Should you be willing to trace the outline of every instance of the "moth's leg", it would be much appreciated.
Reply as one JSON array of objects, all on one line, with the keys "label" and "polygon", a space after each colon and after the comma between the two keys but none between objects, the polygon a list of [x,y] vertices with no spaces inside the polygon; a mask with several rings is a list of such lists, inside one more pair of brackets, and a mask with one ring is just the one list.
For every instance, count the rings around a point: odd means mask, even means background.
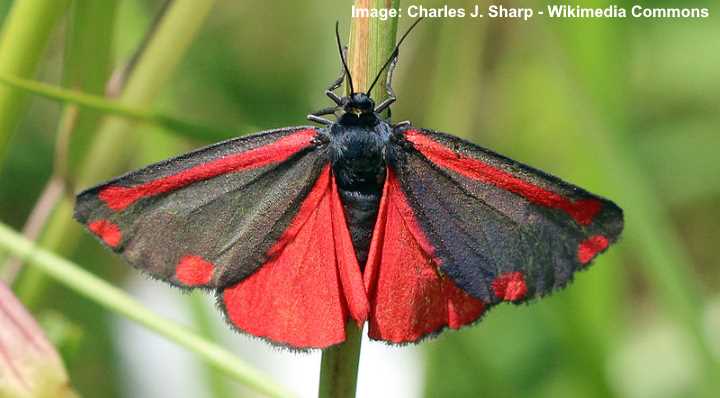
[{"label": "moth's leg", "polygon": [[[384,119],[386,123],[387,123],[392,127],[394,128],[397,125],[392,123],[392,115],[391,108],[388,108],[387,111],[387,117]],[[404,123],[406,122],[401,122]]]},{"label": "moth's leg", "polygon": [[396,131],[411,127],[411,122],[407,120],[406,120],[390,126]]},{"label": "moth's leg", "polygon": [[312,113],[311,115],[320,116],[334,114],[335,112],[338,108],[336,107],[327,107]]},{"label": "moth's leg", "polygon": [[391,124],[392,132],[390,136],[390,140],[394,143],[397,144],[406,149],[413,147],[405,137],[405,132],[411,125],[411,121],[403,121],[396,124]]},{"label": "moth's leg", "polygon": [[[341,70],[340,75],[336,80],[332,82],[330,86],[326,89],[325,94],[336,103],[337,106],[325,108],[307,115],[307,119],[314,122],[326,125],[330,125],[334,122],[319,116],[334,114],[338,106],[343,106],[342,98],[333,92],[343,84],[346,74],[345,67],[341,58],[340,66]],[[342,57],[346,60],[348,48],[347,47],[343,47],[343,52]]]},{"label": "moth's leg", "polygon": [[387,97],[384,101],[377,105],[374,111],[377,113],[379,113],[383,111],[396,101],[396,97],[394,91],[392,87],[392,80],[394,71],[398,61],[398,53],[396,52],[392,61],[389,66],[385,88],[386,89]]},{"label": "moth's leg", "polygon": [[317,111],[307,115],[307,119],[314,122],[320,123],[325,125],[329,125],[333,123],[333,122],[327,119],[319,117],[326,115],[334,114],[337,108],[335,107],[329,107]]},{"label": "moth's leg", "polygon": [[307,120],[312,121],[320,124],[327,125],[331,125],[335,122],[333,122],[327,119],[311,114],[307,116]]},{"label": "moth's leg", "polygon": [[[344,81],[346,74],[342,58],[341,61],[341,66],[340,64],[341,69],[340,76],[326,89],[325,94],[337,104],[338,106],[342,106],[342,101],[341,97],[334,93],[334,91],[341,86]],[[342,57],[347,60],[347,47],[343,47],[343,52]]]}]

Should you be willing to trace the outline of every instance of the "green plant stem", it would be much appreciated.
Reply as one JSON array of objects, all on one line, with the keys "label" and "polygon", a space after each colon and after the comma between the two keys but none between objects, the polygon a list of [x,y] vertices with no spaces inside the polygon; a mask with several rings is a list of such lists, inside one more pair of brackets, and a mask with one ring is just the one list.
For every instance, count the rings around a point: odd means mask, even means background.
[{"label": "green plant stem", "polygon": [[23,79],[15,76],[0,74],[0,83],[50,99],[76,105],[104,113],[154,125],[170,130],[195,139],[209,140],[215,138],[226,138],[227,134],[222,133],[215,129],[161,114],[151,109],[143,109],[130,105],[126,105],[120,101],[55,86],[41,82]]},{"label": "green plant stem", "polygon": [[355,396],[360,352],[361,351],[362,331],[353,322],[349,322],[346,326],[346,339],[343,343],[324,350],[322,356],[318,397],[322,398],[349,398]]},{"label": "green plant stem", "polygon": [[[24,77],[30,77],[34,76],[41,56],[57,23],[66,10],[69,4],[69,0],[24,0],[14,2],[10,13],[6,19],[0,39],[0,73]],[[0,165],[4,158],[9,140],[16,125],[22,115],[25,102],[22,93],[8,87],[0,87]]]},{"label": "green plant stem", "polygon": [[[395,46],[398,23],[397,18],[390,18],[384,21],[376,18],[355,18],[351,25],[351,34],[348,55],[348,64],[353,80],[355,91],[365,92],[387,60]],[[355,8],[399,8],[399,0],[355,0]],[[384,81],[388,70],[384,70],[371,94],[376,103],[381,102],[386,96]],[[349,87],[346,83],[346,92],[349,93]]]},{"label": "green plant stem", "polygon": [[67,89],[36,81],[29,80],[9,75],[0,75],[0,81],[6,85],[51,99],[60,101],[66,103],[78,105],[113,115],[120,116],[141,121],[152,121],[155,117],[155,113],[149,110],[135,108],[131,106],[124,105],[120,102],[96,95],[87,94],[75,90]]},{"label": "green plant stem", "polygon": [[[365,92],[390,55],[394,47],[397,30],[397,20],[393,18],[385,21],[374,18],[354,18],[351,25],[351,36],[348,57],[349,66],[353,80],[355,91]],[[318,397],[323,398],[350,398],[355,396],[357,381],[357,376],[363,331],[350,321],[346,326],[346,339],[343,343],[323,351],[322,357]],[[377,8],[386,7],[399,8],[399,0],[386,1],[380,0],[355,0],[355,7],[373,7]],[[382,101],[386,96],[384,84],[379,84],[373,92],[373,97],[377,104]],[[379,81],[383,82],[387,73],[385,70]],[[346,80],[346,92],[349,92],[349,85]]]},{"label": "green plant stem", "polygon": [[249,387],[263,394],[274,397],[288,397],[290,393],[263,374],[219,346],[200,337],[183,326],[163,318],[152,312],[121,290],[89,273],[77,265],[38,247],[5,225],[0,222],[0,247],[31,264],[59,282],[97,303],[142,325],[187,348],[219,370],[225,373]]}]

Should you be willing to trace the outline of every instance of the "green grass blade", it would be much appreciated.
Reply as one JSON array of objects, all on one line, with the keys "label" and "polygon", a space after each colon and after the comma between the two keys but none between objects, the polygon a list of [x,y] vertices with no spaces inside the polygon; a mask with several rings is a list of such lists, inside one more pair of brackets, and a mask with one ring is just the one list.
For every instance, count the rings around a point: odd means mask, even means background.
[{"label": "green grass blade", "polygon": [[227,138],[227,134],[222,133],[218,130],[157,113],[152,110],[147,110],[123,104],[123,102],[74,90],[62,88],[41,82],[28,80],[13,76],[0,74],[0,83],[54,100],[76,105],[112,115],[118,116],[137,121],[156,125],[189,138],[205,140]]}]

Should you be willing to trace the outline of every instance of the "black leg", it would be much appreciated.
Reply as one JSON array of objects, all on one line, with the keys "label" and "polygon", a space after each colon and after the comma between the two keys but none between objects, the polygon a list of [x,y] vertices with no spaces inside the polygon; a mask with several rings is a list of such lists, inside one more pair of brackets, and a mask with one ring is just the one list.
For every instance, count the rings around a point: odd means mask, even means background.
[{"label": "black leg", "polygon": [[[344,81],[346,73],[344,67],[342,60],[340,65],[341,69],[340,76],[326,89],[325,94],[331,99],[339,106],[343,105],[342,104],[342,98],[333,92],[342,85]],[[346,59],[347,55],[347,47],[343,47],[343,52],[342,56]]]},{"label": "black leg", "polygon": [[311,114],[306,117],[310,121],[325,125],[331,125],[334,123],[333,122],[327,119],[317,116],[313,114]]},{"label": "black leg", "polygon": [[330,120],[319,117],[326,115],[334,114],[338,107],[329,107],[317,111],[307,116],[307,119],[311,121],[327,125],[333,124]]},{"label": "black leg", "polygon": [[323,109],[322,109],[312,113],[312,115],[316,116],[320,116],[334,114],[337,109],[337,107],[328,107]]},{"label": "black leg", "polygon": [[338,106],[342,106],[342,98],[340,97],[332,91],[328,90],[325,93],[328,97],[334,101]]},{"label": "black leg", "polygon": [[392,125],[392,128],[395,130],[403,129],[411,126],[411,122],[409,121],[403,121],[396,124]]},{"label": "black leg", "polygon": [[392,62],[388,69],[388,72],[386,82],[386,90],[388,97],[392,97],[395,98],[395,94],[392,85],[392,80],[394,75],[394,71],[397,65],[399,56],[399,52],[396,53]]},{"label": "black leg", "polygon": [[379,113],[383,111],[396,101],[396,97],[393,89],[392,88],[392,81],[394,70],[397,64],[398,60],[398,53],[396,53],[393,60],[389,66],[385,88],[386,88],[387,98],[376,107],[374,112]]}]

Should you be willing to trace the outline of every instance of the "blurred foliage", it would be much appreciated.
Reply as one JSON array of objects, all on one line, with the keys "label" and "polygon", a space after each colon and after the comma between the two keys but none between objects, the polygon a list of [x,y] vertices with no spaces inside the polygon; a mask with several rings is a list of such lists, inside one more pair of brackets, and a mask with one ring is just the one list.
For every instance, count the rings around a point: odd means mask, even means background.
[{"label": "blurred foliage", "polygon": [[[531,306],[501,305],[474,327],[446,334],[424,345],[427,353],[426,396],[621,397],[684,397],[717,395],[718,356],[710,353],[708,339],[718,345],[717,312],[706,311],[707,304],[719,300],[720,266],[715,250],[720,212],[720,165],[715,154],[720,146],[720,21],[716,2],[699,0],[692,7],[711,7],[711,18],[699,20],[606,19],[561,21],[538,17],[528,22],[494,19],[427,19],[403,47],[394,85],[399,98],[393,109],[394,118],[458,135],[616,200],[628,213],[626,238],[568,289]],[[321,91],[338,71],[332,24],[338,18],[347,27],[349,2],[243,2],[219,0],[194,43],[154,104],[157,111],[211,126],[232,126],[227,138],[263,129],[305,124],[304,115],[328,104]],[[117,370],[108,313],[53,282],[39,288],[31,309],[42,319],[56,312],[73,338],[58,338],[73,382],[82,396],[121,397],[122,373]],[[34,97],[11,138],[8,154],[0,165],[0,220],[20,230],[53,171],[55,140],[65,108]],[[77,21],[67,17],[54,31],[35,77],[39,80],[99,94],[110,71],[129,61],[163,2],[146,0],[124,0],[110,16],[114,30],[103,50],[109,50],[107,64],[100,59],[89,75],[81,71],[85,62],[68,62],[68,51],[92,51],[69,45]],[[119,157],[97,180],[211,142],[187,139],[149,124],[134,127],[134,149]],[[90,271],[120,285],[128,269],[84,236],[78,241],[59,241],[68,256],[81,264],[99,264]],[[98,115],[88,114],[70,145],[71,176],[78,175],[99,122]],[[687,6],[684,1],[643,1],[644,6]],[[4,20],[11,1],[0,0],[0,21]],[[94,76],[94,80],[73,85],[73,76]],[[445,1],[427,0],[424,6],[443,6]],[[451,6],[472,6],[472,1],[453,1]],[[519,0],[502,4],[527,5],[538,3]],[[584,6],[609,4],[601,1],[583,1]],[[401,30],[411,22],[406,18],[400,21]]]}]

